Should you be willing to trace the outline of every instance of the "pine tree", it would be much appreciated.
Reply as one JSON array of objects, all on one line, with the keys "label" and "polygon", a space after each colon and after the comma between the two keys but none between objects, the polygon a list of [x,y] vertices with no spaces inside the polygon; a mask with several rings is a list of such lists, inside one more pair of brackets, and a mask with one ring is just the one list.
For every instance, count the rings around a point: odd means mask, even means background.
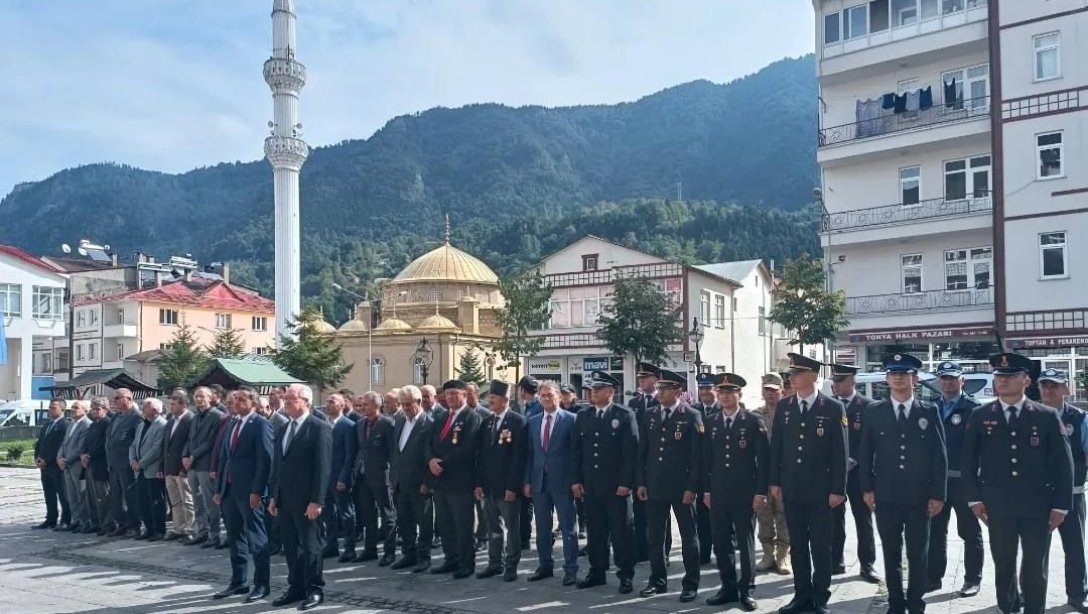
[{"label": "pine tree", "polygon": [[665,362],[669,346],[682,341],[684,328],[681,318],[682,305],[670,305],[668,295],[646,278],[625,278],[615,281],[613,288],[612,303],[606,307],[599,320],[600,326],[596,334],[612,352],[621,356],[632,355],[637,363],[643,361],[658,364]]},{"label": "pine tree", "polygon": [[794,337],[789,343],[799,345],[799,351],[803,351],[805,345],[822,344],[833,338],[849,324],[845,314],[845,293],[841,291],[827,291],[826,276],[822,262],[802,254],[799,258],[787,260],[783,272],[782,283],[775,292],[775,304],[769,318],[773,322],[780,324]]},{"label": "pine tree", "polygon": [[331,335],[321,332],[316,325],[323,319],[317,309],[307,308],[299,315],[298,319],[288,324],[292,334],[280,336],[280,347],[272,352],[273,362],[294,377],[310,384],[320,390],[337,387],[354,365],[343,363],[341,347],[334,342]]},{"label": "pine tree", "polygon": [[195,335],[190,327],[186,324],[182,324],[175,332],[169,346],[159,364],[159,375],[156,386],[163,391],[167,391],[184,386],[199,375],[207,366],[209,358],[199,346]]},{"label": "pine tree", "polygon": [[486,377],[482,370],[480,358],[477,354],[475,348],[471,348],[461,354],[457,371],[459,378],[466,383],[474,383],[482,385],[485,383]]},{"label": "pine tree", "polygon": [[244,342],[241,329],[227,328],[216,332],[213,338],[212,344],[207,349],[207,354],[212,358],[240,358],[246,354]]}]

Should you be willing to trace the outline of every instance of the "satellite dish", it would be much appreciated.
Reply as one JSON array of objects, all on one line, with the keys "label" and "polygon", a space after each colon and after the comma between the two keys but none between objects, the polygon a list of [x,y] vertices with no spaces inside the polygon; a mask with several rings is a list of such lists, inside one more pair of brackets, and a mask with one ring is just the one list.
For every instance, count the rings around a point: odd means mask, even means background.
[{"label": "satellite dish", "polygon": [[267,125],[269,129],[270,128],[274,128],[275,124],[272,121],[268,121]]},{"label": "satellite dish", "polygon": [[109,251],[110,250],[110,246],[109,244],[106,244],[102,246],[105,251]]},{"label": "satellite dish", "polygon": [[79,247],[78,250],[79,255],[84,256],[88,256],[88,254],[87,250],[82,247]]},{"label": "satellite dish", "polygon": [[61,246],[61,251],[65,254],[70,254],[71,252],[71,248],[67,243],[63,243]]}]

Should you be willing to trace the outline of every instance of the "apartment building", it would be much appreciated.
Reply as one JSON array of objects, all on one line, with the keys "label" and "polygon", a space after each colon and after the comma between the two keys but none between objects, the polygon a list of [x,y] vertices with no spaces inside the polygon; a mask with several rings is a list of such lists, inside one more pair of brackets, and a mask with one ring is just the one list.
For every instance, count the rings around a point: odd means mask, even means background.
[{"label": "apartment building", "polygon": [[66,279],[60,271],[17,247],[0,245],[0,400],[25,400],[50,397],[38,389],[52,384],[52,380],[35,377],[33,348],[39,344],[51,343],[54,338],[64,338],[66,322],[65,297]]}]

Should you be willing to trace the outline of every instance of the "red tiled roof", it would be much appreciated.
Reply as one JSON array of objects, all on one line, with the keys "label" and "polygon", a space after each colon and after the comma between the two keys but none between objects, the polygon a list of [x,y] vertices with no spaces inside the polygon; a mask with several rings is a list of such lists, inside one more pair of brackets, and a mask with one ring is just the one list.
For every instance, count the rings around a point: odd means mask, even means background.
[{"label": "red tiled roof", "polygon": [[6,254],[16,259],[54,274],[59,274],[60,270],[52,266],[22,249],[14,246],[0,245],[0,254]]},{"label": "red tiled roof", "polygon": [[245,311],[267,313],[274,313],[274,301],[250,292],[236,289],[221,280],[206,285],[181,281],[165,283],[160,287],[122,292],[103,297],[89,297],[81,301],[76,301],[76,305],[94,302],[108,302],[124,300],[158,303],[178,304],[209,309],[217,309],[225,311]]}]

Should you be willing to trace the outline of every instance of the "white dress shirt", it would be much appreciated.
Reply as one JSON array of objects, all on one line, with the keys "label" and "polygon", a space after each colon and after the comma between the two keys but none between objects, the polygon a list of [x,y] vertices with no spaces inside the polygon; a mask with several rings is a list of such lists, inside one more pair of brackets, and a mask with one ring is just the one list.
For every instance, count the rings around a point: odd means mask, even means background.
[{"label": "white dress shirt", "polygon": [[[807,407],[806,411],[812,409],[815,403],[818,396],[818,391],[814,390],[812,394],[808,396],[803,398],[798,396],[798,408]],[[802,406],[802,402],[806,403],[806,406]]]},{"label": "white dress shirt", "polygon": [[413,429],[422,414],[422,411],[417,413],[414,418],[409,418],[406,413],[404,416],[405,422],[398,442],[398,450],[403,451],[407,443]]},{"label": "white dress shirt", "polygon": [[[545,410],[542,415],[541,438],[541,444],[543,448],[545,431],[547,430],[548,439],[550,444],[552,434],[554,431],[555,426],[558,420],[558,409],[549,412]],[[550,425],[547,417],[551,416]]]},{"label": "white dress shirt", "polygon": [[[310,414],[310,412],[306,411],[302,415],[295,419],[289,421],[285,428],[281,445],[285,453],[288,451],[293,442],[292,442],[287,439],[290,434],[292,439],[297,436],[301,429],[303,424]],[[295,423],[294,433],[291,435],[291,423]]]}]

